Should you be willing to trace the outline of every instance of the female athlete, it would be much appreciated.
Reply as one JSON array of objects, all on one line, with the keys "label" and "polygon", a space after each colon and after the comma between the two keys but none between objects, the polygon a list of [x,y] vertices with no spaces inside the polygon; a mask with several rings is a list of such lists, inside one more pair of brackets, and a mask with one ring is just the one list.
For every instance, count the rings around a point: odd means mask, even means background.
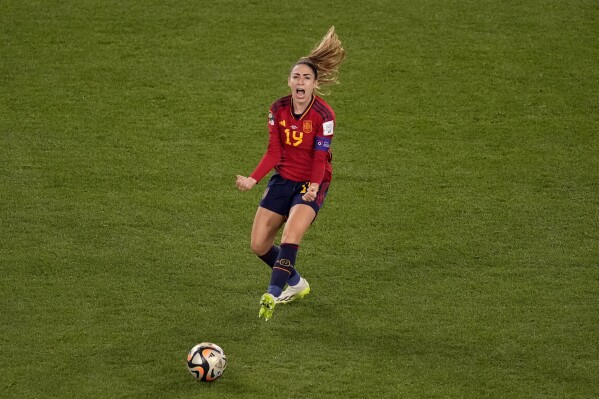
[{"label": "female athlete", "polygon": [[[292,68],[288,77],[288,85],[292,93],[277,100],[271,105],[268,119],[269,141],[266,153],[249,177],[238,175],[236,183],[239,190],[246,191],[251,189],[274,168],[275,172],[269,181],[255,216],[251,234],[251,249],[261,259],[272,268],[270,283],[267,292],[261,297],[259,317],[267,320],[271,318],[277,303],[288,303],[310,293],[310,285],[295,269],[297,254],[301,240],[315,218],[325,199],[332,178],[331,147],[336,122],[333,110],[318,94],[324,86],[338,83],[338,68],[346,55],[333,26],[319,43],[307,57],[302,57]],[[280,246],[275,246],[275,236],[284,224]]]}]

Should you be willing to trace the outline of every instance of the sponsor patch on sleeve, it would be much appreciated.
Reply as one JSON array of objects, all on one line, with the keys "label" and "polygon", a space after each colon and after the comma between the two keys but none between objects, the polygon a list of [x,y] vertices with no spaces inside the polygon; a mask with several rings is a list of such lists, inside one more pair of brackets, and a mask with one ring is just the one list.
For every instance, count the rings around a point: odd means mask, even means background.
[{"label": "sponsor patch on sleeve", "polygon": [[334,121],[327,121],[322,124],[323,128],[323,133],[326,137],[327,136],[333,135],[334,129]]},{"label": "sponsor patch on sleeve", "polygon": [[315,140],[315,145],[314,149],[316,150],[323,151],[328,151],[330,148],[331,144],[331,140],[330,138],[322,137],[317,137]]},{"label": "sponsor patch on sleeve", "polygon": [[272,111],[270,111],[268,117],[268,121],[269,125],[273,125],[275,124],[274,121],[274,117]]}]

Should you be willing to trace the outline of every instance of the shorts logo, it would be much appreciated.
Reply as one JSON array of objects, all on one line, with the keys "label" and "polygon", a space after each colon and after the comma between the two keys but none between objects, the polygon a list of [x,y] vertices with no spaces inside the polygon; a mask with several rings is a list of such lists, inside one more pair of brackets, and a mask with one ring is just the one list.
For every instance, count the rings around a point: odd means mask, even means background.
[{"label": "shorts logo", "polygon": [[334,121],[327,121],[322,124],[323,128],[323,135],[328,136],[333,135],[334,129]]},{"label": "shorts logo", "polygon": [[312,122],[311,120],[307,120],[303,122],[303,129],[304,133],[308,133],[307,134],[312,132]]}]

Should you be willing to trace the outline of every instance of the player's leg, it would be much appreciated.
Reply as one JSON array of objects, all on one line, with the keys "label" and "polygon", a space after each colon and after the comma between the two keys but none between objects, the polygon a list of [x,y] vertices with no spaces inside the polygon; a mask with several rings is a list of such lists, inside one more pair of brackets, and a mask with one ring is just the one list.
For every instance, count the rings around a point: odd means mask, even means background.
[{"label": "player's leg", "polygon": [[278,174],[274,174],[269,181],[265,190],[258,209],[255,216],[252,231],[251,247],[253,252],[258,256],[272,269],[279,253],[279,247],[274,245],[274,241],[277,233],[284,222],[289,212],[290,200],[294,193],[295,183],[285,179]]},{"label": "player's leg", "polygon": [[[290,271],[287,281],[288,286],[276,299],[276,303],[288,303],[296,299],[302,298],[310,292],[310,287],[307,281],[296,272],[295,267],[298,249],[302,239],[316,217],[316,210],[310,205],[302,204],[298,204],[292,207],[289,218],[282,235],[281,246],[282,251],[285,250],[280,256],[280,258],[289,260],[288,270]],[[280,284],[280,280],[271,278],[271,285],[276,284]]]},{"label": "player's leg", "polygon": [[[300,204],[292,207],[287,221],[284,228],[279,254],[271,273],[271,278],[267,292],[262,297],[260,302],[261,306],[259,316],[267,320],[272,317],[277,299],[281,294],[288,281],[292,284],[296,278],[295,285],[302,280],[301,276],[296,272],[294,267],[300,242],[303,236],[310,226],[317,213],[309,206]],[[309,291],[309,285],[306,292],[301,296],[305,296]]]},{"label": "player's leg", "polygon": [[[278,231],[285,221],[285,216],[279,214],[263,207],[259,207],[255,216],[251,236],[251,250],[272,268],[274,265],[279,254],[279,248],[273,244]],[[272,295],[264,294],[260,301],[260,306],[259,317],[263,318],[267,320],[271,318],[275,305],[275,299]]]},{"label": "player's leg", "polygon": [[[310,226],[316,215],[315,211],[312,207],[303,204],[299,204],[292,207],[283,231],[279,255],[273,268],[270,283],[267,292],[275,298],[280,297],[286,284],[289,283],[290,286],[296,286],[300,281],[304,281],[294,268],[296,260],[299,245],[303,236]],[[306,291],[303,295],[307,295]]]},{"label": "player's leg", "polygon": [[[291,208],[296,210],[295,217],[303,221],[300,229],[290,229],[284,232],[284,240],[296,240],[300,241],[309,227],[304,224],[311,219],[311,224],[319,212],[328,193],[330,182],[324,180],[320,187],[316,200],[312,202],[305,202],[298,196],[293,200],[296,205]],[[298,277],[290,277],[287,282],[288,286],[275,301],[278,303],[287,303],[303,297],[310,293],[310,287],[308,283],[305,279],[298,275]],[[310,211],[305,208],[310,207],[314,212],[314,216]]]},{"label": "player's leg", "polygon": [[258,207],[254,220],[252,228],[250,245],[253,252],[268,265],[272,268],[279,254],[279,248],[273,244],[278,231],[285,221],[285,216],[279,214],[262,207]]},{"label": "player's leg", "polygon": [[281,242],[284,243],[294,243],[299,245],[304,235],[310,227],[316,216],[316,211],[310,205],[302,204],[297,204],[291,208],[289,216],[283,232]]}]

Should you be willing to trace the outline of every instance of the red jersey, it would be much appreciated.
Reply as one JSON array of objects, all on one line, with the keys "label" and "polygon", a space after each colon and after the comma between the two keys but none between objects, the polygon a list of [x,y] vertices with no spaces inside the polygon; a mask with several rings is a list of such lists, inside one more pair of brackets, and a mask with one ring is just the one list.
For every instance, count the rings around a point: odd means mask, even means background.
[{"label": "red jersey", "polygon": [[281,176],[292,181],[307,181],[320,184],[324,181],[331,181],[332,171],[331,161],[332,157],[330,148],[335,126],[335,114],[331,107],[321,98],[313,95],[312,101],[302,115],[298,116],[293,114],[293,101],[291,95],[280,98],[271,105],[268,119],[269,135],[269,143],[265,155],[250,176],[259,182],[274,167]]}]

